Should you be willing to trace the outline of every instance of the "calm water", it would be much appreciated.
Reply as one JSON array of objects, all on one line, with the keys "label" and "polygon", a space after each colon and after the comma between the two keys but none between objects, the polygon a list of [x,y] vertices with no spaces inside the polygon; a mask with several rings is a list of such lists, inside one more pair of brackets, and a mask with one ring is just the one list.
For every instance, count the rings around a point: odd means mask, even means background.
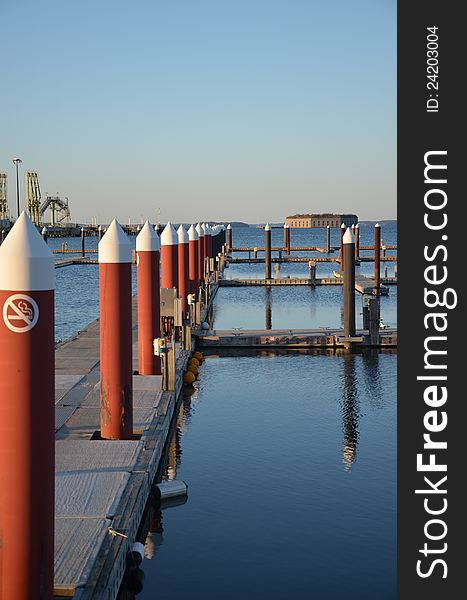
[{"label": "calm water", "polygon": [[196,393],[184,399],[176,434],[170,448],[168,473],[189,483],[188,503],[162,511],[162,519],[153,519],[146,545],[155,556],[143,563],[146,578],[144,590],[137,598],[274,599],[302,598],[379,600],[396,598],[396,454],[395,355],[267,354],[262,355],[209,357],[202,366]]},{"label": "calm water", "polygon": [[[396,598],[396,355],[391,353],[344,354],[251,352],[209,357],[203,364],[193,395],[184,397],[175,432],[168,449],[165,476],[183,479],[190,485],[187,503],[152,515],[146,544],[145,585],[138,599],[263,599],[316,598],[320,600],[387,600]],[[214,306],[214,327],[329,327],[341,324],[341,287],[310,288],[221,288]],[[98,316],[98,272],[96,266],[76,266],[57,270],[57,337],[67,337]],[[254,229],[234,229],[234,245],[262,245],[264,231]],[[324,231],[293,231],[292,242],[302,245],[324,245]],[[396,325],[397,287],[391,287],[389,297],[381,299],[383,319]],[[264,265],[230,266],[225,275],[263,276]],[[383,228],[383,237],[388,244],[396,242],[395,227]],[[373,227],[362,228],[362,244],[372,243]],[[282,244],[283,231],[273,230],[273,244]],[[291,273],[306,272],[306,265],[290,265]],[[79,247],[79,240],[68,240]],[[321,242],[311,240],[321,235]]]}]

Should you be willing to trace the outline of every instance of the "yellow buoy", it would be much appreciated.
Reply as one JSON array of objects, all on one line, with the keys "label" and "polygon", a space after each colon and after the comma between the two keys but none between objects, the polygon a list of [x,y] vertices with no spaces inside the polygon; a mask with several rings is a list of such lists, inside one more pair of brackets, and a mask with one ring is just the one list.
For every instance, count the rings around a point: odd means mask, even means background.
[{"label": "yellow buoy", "polygon": [[203,356],[201,352],[197,351],[193,353],[193,357],[197,359],[201,364],[203,357]]},{"label": "yellow buoy", "polygon": [[193,364],[197,366],[201,365],[200,364],[199,360],[193,357],[189,360],[188,364]]},{"label": "yellow buoy", "polygon": [[187,368],[187,371],[191,372],[196,376],[197,376],[199,371],[197,366],[193,364],[189,364]]},{"label": "yellow buoy", "polygon": [[184,384],[192,384],[196,379],[196,378],[195,374],[190,371],[186,371],[183,377]]}]

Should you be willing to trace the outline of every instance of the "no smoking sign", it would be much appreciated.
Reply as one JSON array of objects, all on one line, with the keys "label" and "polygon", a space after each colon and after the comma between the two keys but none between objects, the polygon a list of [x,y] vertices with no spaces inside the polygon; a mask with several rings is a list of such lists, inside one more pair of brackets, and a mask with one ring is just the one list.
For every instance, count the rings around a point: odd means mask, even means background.
[{"label": "no smoking sign", "polygon": [[7,298],[3,306],[3,319],[6,325],[12,332],[19,333],[24,333],[31,330],[37,323],[39,316],[39,307],[34,299],[24,294],[14,294]]}]

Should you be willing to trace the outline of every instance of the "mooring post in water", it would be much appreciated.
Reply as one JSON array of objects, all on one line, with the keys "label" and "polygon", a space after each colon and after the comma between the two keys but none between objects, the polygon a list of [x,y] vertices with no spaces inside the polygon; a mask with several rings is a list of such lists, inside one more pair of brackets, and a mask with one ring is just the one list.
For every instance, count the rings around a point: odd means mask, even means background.
[{"label": "mooring post in water", "polygon": [[100,418],[101,438],[106,439],[129,439],[133,433],[132,378],[132,329],[131,246],[129,239],[115,218],[98,244],[100,303]]},{"label": "mooring post in water", "polygon": [[340,252],[339,265],[340,265],[339,269],[342,274],[343,270],[343,238],[346,230],[345,225],[344,223],[341,224],[340,233]]},{"label": "mooring post in water", "polygon": [[381,229],[379,223],[377,223],[374,230],[375,234],[374,235],[374,295],[380,295],[380,257],[381,235]]},{"label": "mooring post in water", "polygon": [[98,228],[98,242],[100,242],[102,238],[103,234],[103,229],[101,225],[99,225]]},{"label": "mooring post in water", "polygon": [[178,288],[178,237],[176,231],[169,220],[160,237],[161,247],[161,288]]},{"label": "mooring post in water", "polygon": [[308,264],[309,268],[309,278],[311,286],[316,284],[316,261],[312,260],[310,260]]},{"label": "mooring post in water", "polygon": [[3,243],[5,239],[6,234],[5,229],[2,229],[1,234],[1,239],[0,244],[4,244]]},{"label": "mooring post in water", "polygon": [[284,223],[284,237],[283,246],[283,250],[286,250],[287,248],[287,223]]},{"label": "mooring post in water", "polygon": [[85,232],[84,227],[81,227],[81,256],[84,257],[85,255]]},{"label": "mooring post in water", "polygon": [[189,280],[190,284],[189,288],[191,293],[196,295],[196,292],[199,284],[198,269],[198,234],[194,225],[192,224],[188,230],[189,246]]},{"label": "mooring post in water", "polygon": [[196,231],[198,235],[198,278],[200,285],[204,280],[204,230],[200,222],[196,226]]},{"label": "mooring post in water", "polygon": [[344,338],[355,337],[355,238],[348,227],[343,237],[343,276],[344,298]]},{"label": "mooring post in water", "polygon": [[27,215],[23,210],[0,249],[0,301],[2,313],[0,322],[0,598],[20,600],[50,600],[53,596],[54,554],[54,451],[55,440],[54,301],[54,257]]},{"label": "mooring post in water", "polygon": [[137,265],[137,298],[138,320],[138,371],[140,375],[156,375],[161,374],[161,358],[154,355],[153,342],[155,338],[159,338],[161,334],[160,319],[160,240],[152,227],[147,220],[136,239]]},{"label": "mooring post in water", "polygon": [[291,250],[291,229],[289,225],[287,225],[287,252],[290,256]]},{"label": "mooring post in water", "polygon": [[190,292],[189,285],[189,235],[181,223],[177,231],[178,241],[178,288],[179,296],[182,301],[182,306],[183,316],[185,319],[188,309],[188,302],[187,297]]},{"label": "mooring post in water", "polygon": [[47,236],[48,232],[47,227],[44,225],[41,231],[42,238],[45,243],[47,243],[48,235]]},{"label": "mooring post in water", "polygon": [[229,253],[232,247],[232,227],[230,223],[227,226],[227,250]]},{"label": "mooring post in water", "polygon": [[331,230],[329,225],[327,225],[326,228],[326,253],[329,254],[331,250],[331,241],[330,236]]},{"label": "mooring post in water", "polygon": [[265,279],[271,279],[271,228],[268,222],[265,227]]},{"label": "mooring post in water", "polygon": [[355,256],[356,260],[359,260],[360,245],[359,232],[359,224],[357,223],[355,227]]},{"label": "mooring post in water", "polygon": [[379,345],[380,337],[379,330],[380,332],[380,298],[366,295],[363,298],[363,328],[369,330],[370,342],[371,347]]}]

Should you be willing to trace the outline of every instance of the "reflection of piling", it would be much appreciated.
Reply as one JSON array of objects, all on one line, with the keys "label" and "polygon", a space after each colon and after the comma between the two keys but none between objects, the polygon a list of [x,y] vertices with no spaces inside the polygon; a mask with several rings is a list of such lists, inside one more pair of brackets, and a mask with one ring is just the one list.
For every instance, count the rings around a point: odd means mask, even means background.
[{"label": "reflection of piling", "polygon": [[343,237],[343,276],[344,298],[344,336],[346,338],[355,336],[355,241],[350,229],[347,229]]},{"label": "reflection of piling", "polygon": [[374,247],[374,294],[379,296],[380,292],[380,258],[381,236],[381,228],[378,222],[375,226]]},{"label": "reflection of piling", "polygon": [[356,356],[351,353],[346,353],[343,357],[343,401],[342,405],[343,409],[343,460],[345,472],[350,470],[356,458],[359,435],[358,427],[359,415],[358,388],[355,370],[355,364]]},{"label": "reflection of piling", "polygon": [[360,257],[360,255],[359,257],[360,247],[360,241],[359,224],[357,223],[355,227],[355,256],[358,261]]},{"label": "reflection of piling", "polygon": [[331,230],[329,225],[327,225],[326,230],[326,252],[329,254],[331,250],[331,238],[330,234]]},{"label": "reflection of piling", "polygon": [[81,256],[84,257],[85,255],[85,232],[84,227],[81,227]]},{"label": "reflection of piling", "polygon": [[272,329],[272,317],[271,294],[271,289],[268,285],[265,289],[265,323],[267,331]]},{"label": "reflection of piling", "polygon": [[271,279],[271,229],[269,224],[266,224],[265,229],[265,279]]},{"label": "reflection of piling", "polygon": [[154,355],[153,340],[161,336],[160,327],[160,240],[147,220],[136,239],[137,265],[138,350],[138,370],[140,375],[150,375],[161,374],[161,358]]},{"label": "reflection of piling", "polygon": [[0,303],[3,308],[3,316],[0,320],[0,593],[0,599],[30,600],[51,599],[53,595],[54,551],[54,410],[55,395],[54,374],[54,263],[53,256],[28,216],[22,212],[0,249]]},{"label": "reflection of piling", "polygon": [[131,244],[118,222],[114,219],[99,244],[100,329],[100,417],[101,437],[105,439],[128,439],[133,433],[132,382],[132,303],[131,280]]},{"label": "reflection of piling", "polygon": [[343,239],[345,232],[345,227],[344,223],[341,224],[340,233],[340,259],[339,257],[340,270],[341,274],[343,271]]}]

